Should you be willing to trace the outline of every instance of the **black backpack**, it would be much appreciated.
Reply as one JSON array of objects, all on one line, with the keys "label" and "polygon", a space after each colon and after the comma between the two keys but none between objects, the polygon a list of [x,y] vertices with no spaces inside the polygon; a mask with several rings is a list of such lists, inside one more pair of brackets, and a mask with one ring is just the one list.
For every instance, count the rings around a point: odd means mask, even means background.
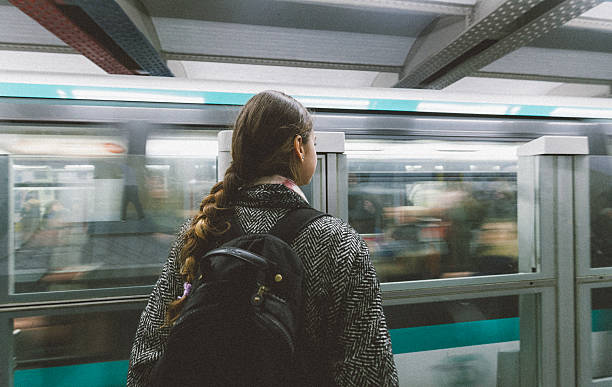
[{"label": "black backpack", "polygon": [[293,386],[308,385],[309,376],[305,371],[301,350],[303,313],[302,287],[303,271],[302,262],[290,245],[301,229],[314,220],[327,215],[311,208],[302,208],[291,211],[280,220],[269,233],[244,235],[238,222],[233,221],[230,232],[232,239],[206,254],[198,261],[200,270],[178,319],[171,329],[164,354],[152,370],[151,381],[153,386]]}]

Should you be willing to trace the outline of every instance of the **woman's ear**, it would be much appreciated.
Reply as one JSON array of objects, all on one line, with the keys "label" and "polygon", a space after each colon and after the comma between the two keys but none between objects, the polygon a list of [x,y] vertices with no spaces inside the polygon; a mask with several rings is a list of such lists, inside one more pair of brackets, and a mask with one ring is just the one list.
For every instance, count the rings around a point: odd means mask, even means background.
[{"label": "woman's ear", "polygon": [[303,139],[301,135],[296,135],[294,138],[294,143],[293,145],[295,154],[299,159],[304,160],[304,156],[305,152],[303,144]]}]

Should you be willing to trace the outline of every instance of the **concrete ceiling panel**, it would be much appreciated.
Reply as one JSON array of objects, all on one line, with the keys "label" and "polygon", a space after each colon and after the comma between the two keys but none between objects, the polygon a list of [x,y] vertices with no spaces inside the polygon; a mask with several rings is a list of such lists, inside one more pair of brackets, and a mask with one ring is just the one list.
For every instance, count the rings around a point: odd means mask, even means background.
[{"label": "concrete ceiling panel", "polygon": [[612,80],[612,53],[539,48],[531,47],[523,47],[509,54],[482,68],[482,72],[515,73],[572,78]]},{"label": "concrete ceiling panel", "polygon": [[453,93],[488,94],[517,95],[545,95],[563,84],[560,82],[550,82],[523,80],[518,81],[511,79],[496,79],[472,77],[466,77],[442,89],[445,91]]},{"label": "concrete ceiling panel", "polygon": [[565,96],[569,95],[577,97],[592,97],[605,98],[610,97],[611,87],[610,85],[595,85],[575,84],[569,83],[567,84],[563,84],[556,88],[548,92],[547,95]]},{"label": "concrete ceiling panel", "polygon": [[64,46],[68,45],[42,26],[33,19],[29,17],[13,5],[4,5],[0,7],[0,21],[0,42],[4,43],[19,44],[43,45]]},{"label": "concrete ceiling panel", "polygon": [[586,51],[603,52],[612,53],[612,30],[599,30],[588,28],[583,28],[569,27],[567,22],[566,25],[543,36],[529,43],[529,47],[540,48],[546,48],[566,50]]},{"label": "concrete ceiling panel", "polygon": [[371,85],[380,73],[371,71],[354,71],[326,69],[287,67],[252,65],[225,63],[195,62],[188,61],[169,61],[169,66],[173,69],[182,69],[187,77],[191,79],[220,80],[229,80],[241,82],[256,82],[315,86],[324,84],[333,87],[341,87],[349,83],[356,87],[367,87]]},{"label": "concrete ceiling panel", "polygon": [[162,50],[169,53],[192,54],[290,60],[390,66],[400,66],[414,39],[405,37],[329,31],[309,30],[228,23],[208,22],[182,19],[152,18],[159,34]]},{"label": "concrete ceiling panel", "polygon": [[419,13],[397,10],[380,10],[369,8],[345,8],[327,4],[304,3],[273,0],[196,0],[141,0],[151,16],[155,18],[190,19],[194,20],[301,29],[401,36],[415,37],[436,17],[436,13]]},{"label": "concrete ceiling panel", "polygon": [[105,74],[104,70],[82,55],[78,54],[65,54],[17,51],[17,52],[4,51],[0,57],[0,69],[5,70],[23,71],[68,73],[87,74]]}]

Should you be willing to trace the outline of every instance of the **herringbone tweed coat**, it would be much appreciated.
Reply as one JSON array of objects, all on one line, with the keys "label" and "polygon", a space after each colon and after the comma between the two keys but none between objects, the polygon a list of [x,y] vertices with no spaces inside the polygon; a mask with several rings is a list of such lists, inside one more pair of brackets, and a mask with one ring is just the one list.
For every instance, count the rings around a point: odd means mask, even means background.
[{"label": "herringbone tweed coat", "polygon": [[[304,263],[305,329],[309,350],[312,355],[308,357],[312,374],[320,376],[319,384],[345,386],[398,386],[397,373],[392,355],[390,338],[383,313],[379,284],[364,241],[352,228],[340,219],[327,216],[315,220],[297,235],[292,246]],[[177,260],[183,241],[183,235],[190,222],[186,222],[181,229],[173,246],[140,320],[132,350],[128,375],[128,386],[146,386],[150,371],[164,349],[169,329],[162,327],[167,304],[181,295],[183,291],[183,281],[180,275]],[[289,209],[309,206],[297,193],[279,184],[263,184],[245,190],[236,204],[235,210],[245,233],[266,233]]]}]

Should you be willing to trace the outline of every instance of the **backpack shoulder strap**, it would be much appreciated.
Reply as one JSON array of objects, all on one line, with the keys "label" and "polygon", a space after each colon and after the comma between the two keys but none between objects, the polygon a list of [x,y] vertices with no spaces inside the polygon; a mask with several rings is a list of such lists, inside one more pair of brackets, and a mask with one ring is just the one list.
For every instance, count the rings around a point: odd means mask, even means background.
[{"label": "backpack shoulder strap", "polygon": [[300,231],[306,226],[317,219],[324,216],[328,216],[329,215],[310,207],[305,208],[300,208],[289,211],[286,215],[279,220],[269,233],[281,239],[288,244],[291,244]]}]

